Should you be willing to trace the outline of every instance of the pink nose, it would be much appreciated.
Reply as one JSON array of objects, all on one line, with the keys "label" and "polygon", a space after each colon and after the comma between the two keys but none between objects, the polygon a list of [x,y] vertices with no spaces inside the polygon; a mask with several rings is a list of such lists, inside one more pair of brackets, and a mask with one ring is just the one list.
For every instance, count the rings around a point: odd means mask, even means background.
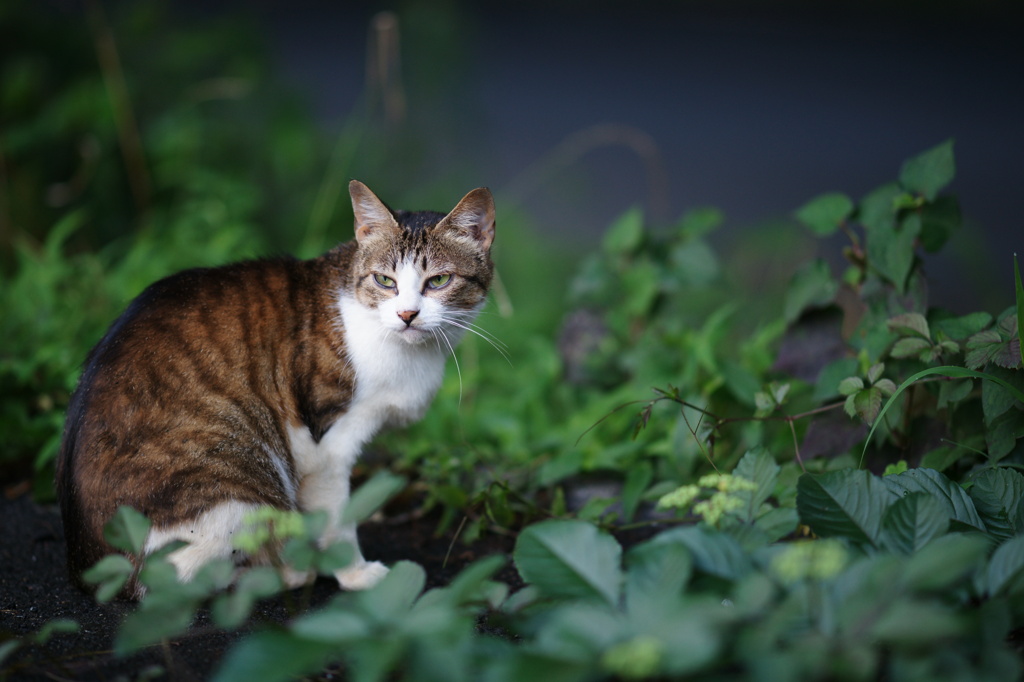
[{"label": "pink nose", "polygon": [[417,310],[407,310],[396,313],[401,318],[406,325],[409,326],[417,316],[419,311]]}]

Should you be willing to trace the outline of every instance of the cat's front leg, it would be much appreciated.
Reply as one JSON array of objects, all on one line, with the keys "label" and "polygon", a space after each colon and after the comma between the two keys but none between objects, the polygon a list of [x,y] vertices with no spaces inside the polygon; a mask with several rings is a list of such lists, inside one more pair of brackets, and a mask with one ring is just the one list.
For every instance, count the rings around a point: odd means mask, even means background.
[{"label": "cat's front leg", "polygon": [[388,568],[380,562],[366,561],[360,550],[355,523],[342,523],[344,511],[348,504],[350,493],[350,477],[351,465],[334,463],[305,478],[299,491],[299,502],[301,509],[309,511],[323,510],[328,516],[328,524],[320,541],[321,548],[339,541],[349,544],[354,552],[351,562],[344,568],[335,572],[335,577],[341,587],[347,590],[364,590],[373,587],[388,573]]}]

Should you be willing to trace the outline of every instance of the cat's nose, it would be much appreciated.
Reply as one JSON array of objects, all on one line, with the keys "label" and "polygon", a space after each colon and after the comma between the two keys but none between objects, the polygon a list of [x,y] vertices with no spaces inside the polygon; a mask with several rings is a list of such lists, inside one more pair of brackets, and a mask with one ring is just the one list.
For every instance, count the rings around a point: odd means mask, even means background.
[{"label": "cat's nose", "polygon": [[413,320],[417,317],[419,310],[407,310],[405,311],[401,311],[397,313],[400,319],[405,323],[407,327],[410,326]]}]

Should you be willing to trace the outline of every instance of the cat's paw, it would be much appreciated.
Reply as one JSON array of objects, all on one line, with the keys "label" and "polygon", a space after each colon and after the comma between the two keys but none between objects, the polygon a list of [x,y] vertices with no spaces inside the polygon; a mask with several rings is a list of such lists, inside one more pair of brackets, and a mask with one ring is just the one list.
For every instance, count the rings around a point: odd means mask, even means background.
[{"label": "cat's paw", "polygon": [[352,565],[334,574],[339,584],[343,589],[352,591],[365,590],[371,588],[381,581],[387,574],[389,570],[385,565],[379,562],[367,562],[363,561]]}]

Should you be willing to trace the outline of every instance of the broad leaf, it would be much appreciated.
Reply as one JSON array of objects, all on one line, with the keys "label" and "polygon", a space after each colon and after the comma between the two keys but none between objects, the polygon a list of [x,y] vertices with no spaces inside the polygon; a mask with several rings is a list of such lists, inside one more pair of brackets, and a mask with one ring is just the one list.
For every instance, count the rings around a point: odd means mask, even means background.
[{"label": "broad leaf", "polygon": [[984,564],[990,545],[988,538],[976,533],[953,533],[936,538],[908,558],[902,577],[908,587],[917,590],[937,591],[946,592],[957,583],[969,577],[979,566]]},{"label": "broad leaf", "polygon": [[887,548],[898,553],[906,555],[913,554],[935,538],[947,532],[950,524],[950,520],[942,503],[933,496],[923,492],[913,492],[899,499],[890,506],[882,521],[881,543]]},{"label": "broad leaf", "polygon": [[514,562],[523,579],[539,588],[546,596],[560,598],[598,598],[612,605],[617,603],[622,577],[620,568],[621,547],[615,539],[601,532],[593,525],[579,521],[547,521],[527,527],[518,537],[514,551]]},{"label": "broad leaf", "polygon": [[738,542],[728,534],[698,526],[692,526],[670,530],[660,534],[650,542],[657,544],[666,543],[677,543],[686,547],[692,555],[695,568],[700,571],[726,580],[735,581],[747,575],[751,569],[750,557]]},{"label": "broad leaf", "polygon": [[993,596],[1001,594],[1020,595],[1024,590],[1024,536],[1015,536],[998,547],[991,557],[986,574],[988,594]]},{"label": "broad leaf", "polygon": [[925,492],[941,504],[947,519],[969,528],[982,531],[987,529],[968,493],[961,487],[936,470],[923,468],[915,468],[894,476],[885,477],[883,481],[893,492],[901,497],[914,492]]},{"label": "broad leaf", "polygon": [[1024,476],[1015,470],[1005,468],[985,469],[973,478],[971,486],[968,491],[989,533],[1000,540],[1008,539],[1024,530]]},{"label": "broad leaf", "polygon": [[887,509],[896,500],[896,496],[882,480],[863,470],[846,469],[822,474],[802,474],[797,485],[797,508],[802,522],[807,525],[820,537],[845,537],[857,542],[878,546],[882,520]]},{"label": "broad leaf", "polygon": [[738,491],[733,494],[744,500],[744,507],[742,511],[742,519],[748,522],[754,521],[760,514],[761,507],[772,494],[781,468],[763,446],[747,452],[734,469],[733,474],[752,482],[757,485],[757,489],[753,491]]}]

